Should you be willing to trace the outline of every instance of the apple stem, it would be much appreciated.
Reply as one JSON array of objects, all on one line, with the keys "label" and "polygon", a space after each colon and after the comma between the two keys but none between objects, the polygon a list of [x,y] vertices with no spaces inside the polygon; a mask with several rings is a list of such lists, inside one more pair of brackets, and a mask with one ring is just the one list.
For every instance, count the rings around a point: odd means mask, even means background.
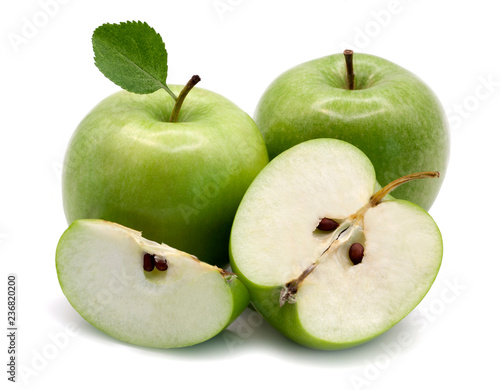
[{"label": "apple stem", "polygon": [[404,183],[418,179],[431,178],[437,178],[441,175],[436,171],[429,171],[427,172],[423,172],[411,174],[402,177],[393,181],[385,186],[373,195],[372,196],[369,203],[371,207],[377,206],[383,199],[387,195],[393,190],[397,187]]},{"label": "apple stem", "polygon": [[184,100],[190,91],[201,79],[198,75],[195,75],[191,77],[191,78],[180,93],[176,101],[170,117],[170,122],[177,122],[178,120],[179,113]]},{"label": "apple stem", "polygon": [[348,89],[350,90],[354,90],[354,81],[355,75],[353,69],[353,51],[351,50],[345,49],[343,55],[344,53],[345,58],[347,73],[347,79]]}]

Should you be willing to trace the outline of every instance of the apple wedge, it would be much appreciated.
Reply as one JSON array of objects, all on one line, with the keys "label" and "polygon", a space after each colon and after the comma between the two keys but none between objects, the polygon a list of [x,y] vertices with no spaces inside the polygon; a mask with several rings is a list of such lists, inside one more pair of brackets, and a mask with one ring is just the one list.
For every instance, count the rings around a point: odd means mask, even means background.
[{"label": "apple wedge", "polygon": [[249,301],[248,291],[236,276],[216,267],[200,261],[195,257],[168,246],[142,238],[141,233],[118,224],[100,220],[77,220],[71,224],[61,237],[56,252],[56,266],[60,284],[64,293],[71,304],[79,314],[95,327],[120,340],[141,346],[167,348],[189,346],[208,340],[224,329],[245,309]]},{"label": "apple wedge", "polygon": [[313,348],[324,349],[338,349],[354,346],[367,341],[386,331],[406,316],[423,298],[431,286],[439,270],[443,251],[441,234],[434,221],[424,209],[407,201],[388,198],[389,192],[401,184],[415,179],[438,176],[438,172],[427,172],[407,176],[391,183],[378,191],[374,167],[368,158],[357,148],[346,142],[332,139],[316,139],[294,146],[271,161],[257,177],[246,193],[238,209],[232,229],[230,247],[232,270],[238,274],[249,290],[252,304],[272,325],[294,341]]}]

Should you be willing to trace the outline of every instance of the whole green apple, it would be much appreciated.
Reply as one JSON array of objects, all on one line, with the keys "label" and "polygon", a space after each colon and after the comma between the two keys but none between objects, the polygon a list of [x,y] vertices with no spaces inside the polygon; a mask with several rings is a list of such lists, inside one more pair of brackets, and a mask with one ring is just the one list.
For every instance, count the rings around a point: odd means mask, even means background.
[{"label": "whole green apple", "polygon": [[[228,244],[231,225],[238,205],[247,188],[268,160],[265,144],[255,122],[236,105],[218,94],[199,88],[193,88],[184,102],[176,122],[168,122],[175,102],[164,89],[143,95],[122,91],[114,94],[100,102],[80,123],[69,144],[63,166],[62,180],[64,209],[68,223],[78,219],[103,219],[115,222],[143,232],[144,236],[192,254],[209,263],[222,266],[228,263]],[[170,86],[174,93],[179,93],[183,86]]]},{"label": "whole green apple", "polygon": [[[435,170],[441,172],[440,180],[416,181],[394,191],[394,197],[411,201],[428,210],[436,198],[446,171],[449,154],[449,137],[447,120],[441,105],[434,93],[416,76],[407,70],[387,60],[371,55],[356,53],[353,58],[353,72],[347,70],[346,59],[343,54],[332,55],[301,64],[280,75],[266,90],[257,106],[254,118],[264,137],[271,159],[290,147],[309,139],[329,137],[344,140],[358,147],[369,157],[375,168],[378,182],[383,186],[404,175],[416,172]],[[348,72],[354,74],[354,88],[350,90]]]}]

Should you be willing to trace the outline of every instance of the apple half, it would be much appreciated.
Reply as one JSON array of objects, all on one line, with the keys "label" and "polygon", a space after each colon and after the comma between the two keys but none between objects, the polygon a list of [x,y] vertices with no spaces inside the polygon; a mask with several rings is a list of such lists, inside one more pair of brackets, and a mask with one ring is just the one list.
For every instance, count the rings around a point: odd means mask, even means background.
[{"label": "apple half", "polygon": [[424,297],[437,275],[441,262],[443,250],[441,234],[434,221],[423,208],[404,200],[396,200],[387,196],[391,190],[404,182],[417,178],[439,176],[436,171],[403,178],[376,192],[377,185],[374,167],[364,153],[347,142],[331,139],[314,139],[293,147],[272,160],[257,177],[246,193],[237,212],[231,234],[230,251],[232,268],[249,289],[251,302],[268,322],[292,340],[309,347],[321,349],[338,349],[354,346],[367,341],[386,331],[406,316]]},{"label": "apple half", "polygon": [[141,233],[118,224],[101,220],[77,220],[71,224],[61,237],[56,252],[56,266],[60,284],[65,295],[77,312],[91,324],[117,339],[140,346],[167,348],[189,346],[208,340],[224,329],[245,309],[249,301],[248,291],[236,276],[216,267],[200,261],[195,257],[168,246],[142,238]]}]

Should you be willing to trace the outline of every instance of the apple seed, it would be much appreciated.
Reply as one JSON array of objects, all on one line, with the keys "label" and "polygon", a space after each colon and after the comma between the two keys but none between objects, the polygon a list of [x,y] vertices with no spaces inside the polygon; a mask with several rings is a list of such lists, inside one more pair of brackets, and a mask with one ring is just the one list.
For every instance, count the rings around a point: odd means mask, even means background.
[{"label": "apple seed", "polygon": [[338,228],[339,225],[340,224],[335,221],[329,218],[325,218],[322,218],[317,227],[318,230],[325,231],[332,231]]},{"label": "apple seed", "polygon": [[155,266],[155,261],[153,255],[146,253],[145,252],[143,259],[143,267],[144,271],[149,272],[153,271],[153,270]]},{"label": "apple seed", "polygon": [[360,264],[362,260],[364,255],[364,248],[362,244],[358,243],[353,243],[355,244],[352,244],[349,250],[349,257],[353,264],[355,265]]},{"label": "apple seed", "polygon": [[154,256],[156,268],[160,271],[166,271],[168,268],[168,264],[166,259],[158,256]]}]

